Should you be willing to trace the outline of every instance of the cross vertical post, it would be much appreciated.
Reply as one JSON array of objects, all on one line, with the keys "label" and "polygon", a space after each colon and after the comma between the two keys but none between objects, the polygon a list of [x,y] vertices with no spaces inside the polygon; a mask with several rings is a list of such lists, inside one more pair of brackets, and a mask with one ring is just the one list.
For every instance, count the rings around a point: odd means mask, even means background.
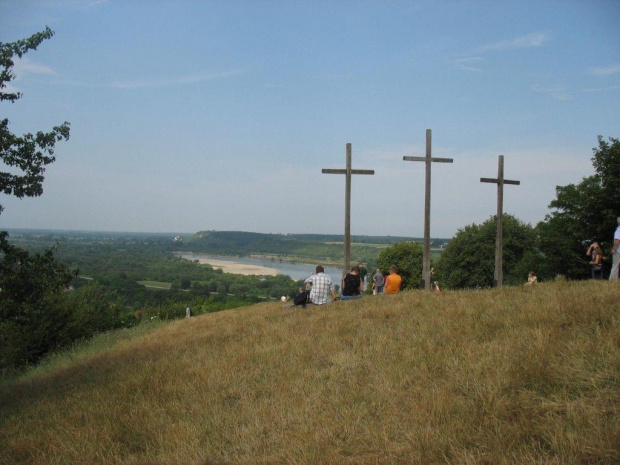
[{"label": "cross vertical post", "polygon": [[503,287],[503,188],[504,184],[520,185],[520,181],[510,180],[504,179],[504,156],[500,155],[498,159],[498,176],[496,179],[490,178],[480,178],[480,182],[495,183],[497,184],[498,193],[497,198],[497,229],[496,236],[495,259],[494,282],[495,287]]},{"label": "cross vertical post", "polygon": [[345,238],[344,245],[344,263],[345,261],[344,273],[348,273],[350,270],[350,258],[351,254],[350,235],[350,225],[351,203],[351,163],[352,165],[351,143],[346,143],[346,159],[345,190],[345,229],[344,234]]},{"label": "cross vertical post", "polygon": [[351,205],[351,177],[353,174],[370,175],[374,175],[374,170],[362,170],[352,169],[352,154],[351,143],[346,143],[346,165],[345,169],[322,169],[323,174],[345,174],[345,221],[344,244],[344,273],[350,272],[351,254],[351,238],[350,227]]},{"label": "cross vertical post", "polygon": [[403,161],[422,161],[426,163],[425,184],[425,201],[424,224],[423,270],[422,276],[425,289],[430,291],[432,287],[430,272],[430,259],[431,251],[430,228],[430,214],[431,192],[431,166],[432,162],[453,163],[453,159],[449,158],[435,158],[431,157],[431,144],[432,134],[430,129],[426,129],[426,157],[418,157],[404,156]]}]

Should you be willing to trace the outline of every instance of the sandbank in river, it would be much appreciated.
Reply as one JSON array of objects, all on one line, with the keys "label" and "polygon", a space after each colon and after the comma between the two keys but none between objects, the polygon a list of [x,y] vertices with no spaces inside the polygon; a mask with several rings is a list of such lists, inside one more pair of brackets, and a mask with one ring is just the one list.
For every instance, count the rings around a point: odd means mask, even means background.
[{"label": "sandbank in river", "polygon": [[207,264],[211,266],[215,269],[220,269],[225,273],[247,275],[270,276],[275,276],[281,273],[276,269],[257,265],[238,263],[233,261],[199,257],[192,254],[180,254],[180,257],[186,259],[194,261],[196,260],[201,264]]}]

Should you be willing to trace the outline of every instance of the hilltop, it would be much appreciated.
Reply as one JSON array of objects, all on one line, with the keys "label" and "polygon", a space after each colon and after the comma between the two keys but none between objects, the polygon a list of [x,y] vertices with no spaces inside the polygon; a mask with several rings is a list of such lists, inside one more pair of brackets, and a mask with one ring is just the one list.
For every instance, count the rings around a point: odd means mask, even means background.
[{"label": "hilltop", "polygon": [[620,287],[609,282],[554,282],[531,289],[515,288],[430,294],[420,291],[374,297],[305,310],[268,303],[168,323],[120,340],[97,352],[73,353],[61,363],[0,388],[0,463],[31,464],[76,463],[472,463],[587,463],[610,464],[620,462]]}]

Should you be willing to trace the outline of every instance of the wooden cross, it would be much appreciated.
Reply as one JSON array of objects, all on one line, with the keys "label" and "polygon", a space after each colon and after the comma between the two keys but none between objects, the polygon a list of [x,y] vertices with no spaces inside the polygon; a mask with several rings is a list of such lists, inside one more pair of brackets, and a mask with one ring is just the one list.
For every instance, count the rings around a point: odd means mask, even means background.
[{"label": "wooden cross", "polygon": [[431,191],[431,166],[432,162],[448,163],[452,163],[454,159],[448,158],[431,158],[431,130],[427,128],[426,135],[426,157],[418,157],[404,156],[403,161],[422,161],[426,163],[425,188],[425,204],[424,227],[423,269],[423,277],[424,288],[430,291],[432,287],[431,279],[430,254],[431,243],[430,238],[430,213]]},{"label": "wooden cross", "polygon": [[345,222],[344,245],[344,272],[345,274],[350,271],[351,244],[350,229],[350,214],[351,192],[351,175],[355,174],[366,175],[374,175],[374,170],[353,170],[351,167],[351,143],[346,143],[346,169],[322,169],[322,174],[345,174],[346,179],[345,186]]},{"label": "wooden cross", "polygon": [[490,178],[480,178],[480,182],[495,183],[498,185],[497,216],[497,224],[496,241],[495,258],[494,287],[502,287],[503,283],[503,188],[504,184],[520,185],[520,181],[508,180],[504,179],[504,156],[500,154],[498,161],[498,176],[496,179]]}]

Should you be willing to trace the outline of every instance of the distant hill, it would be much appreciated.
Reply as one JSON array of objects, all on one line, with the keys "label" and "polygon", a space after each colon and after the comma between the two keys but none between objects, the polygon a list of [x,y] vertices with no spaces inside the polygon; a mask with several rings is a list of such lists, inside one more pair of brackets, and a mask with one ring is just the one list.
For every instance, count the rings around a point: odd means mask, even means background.
[{"label": "distant hill", "polygon": [[[296,259],[318,260],[342,261],[344,235],[299,234],[270,234],[235,231],[201,231],[192,236],[185,237],[176,246],[181,249],[197,252],[204,252],[227,255],[274,255]],[[374,259],[382,247],[386,247],[397,242],[413,241],[422,242],[423,239],[397,236],[355,236],[351,237],[353,260],[365,262]],[[449,241],[446,239],[436,239],[434,244],[437,248]]]},{"label": "distant hill", "polygon": [[[9,231],[12,242],[19,246],[38,251],[43,247],[55,244],[57,240],[68,239],[74,243],[87,243],[95,241],[101,243],[144,243],[163,251],[183,251],[233,256],[252,256],[269,257],[284,260],[340,265],[343,261],[343,235],[333,234],[272,234],[237,231],[201,231],[194,234],[160,233],[137,233],[82,231],[36,230],[13,229]],[[375,236],[353,235],[352,240],[352,260],[356,262],[373,262],[381,249],[398,242],[416,241],[421,243],[424,239],[401,236]],[[436,238],[432,242],[432,248],[441,250],[451,239]]]},{"label": "distant hill", "polygon": [[134,330],[103,335],[20,380],[0,386],[0,463],[23,464],[72,463],[130,464],[319,463],[463,463],[508,464],[573,463],[620,464],[620,287],[606,282],[546,283],[536,287],[433,293],[414,291],[302,309],[284,307],[281,303],[262,304]]},{"label": "distant hill", "polygon": [[[341,234],[275,234],[237,231],[199,231],[195,235],[188,238],[188,242],[197,242],[208,243],[212,241],[217,241],[233,243],[238,246],[267,243],[280,244],[296,241],[313,242],[343,242],[345,237]],[[423,239],[418,238],[399,236],[375,236],[351,235],[351,242],[371,244],[390,244],[395,242],[412,241],[420,241]]]}]

